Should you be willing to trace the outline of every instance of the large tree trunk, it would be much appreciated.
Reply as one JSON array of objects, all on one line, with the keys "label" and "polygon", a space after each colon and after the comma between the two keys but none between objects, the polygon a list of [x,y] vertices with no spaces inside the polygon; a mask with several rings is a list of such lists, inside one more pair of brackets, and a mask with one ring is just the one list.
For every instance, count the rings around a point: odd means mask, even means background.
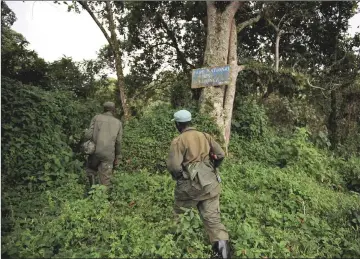
[{"label": "large tree trunk", "polygon": [[201,112],[208,114],[214,118],[216,123],[221,131],[224,143],[226,149],[229,142],[232,111],[235,96],[236,82],[237,75],[239,71],[239,67],[237,64],[237,54],[236,50],[237,44],[237,37],[236,26],[234,18],[236,12],[242,2],[233,2],[229,4],[224,12],[217,10],[213,2],[207,2],[207,30],[208,28],[206,48],[204,58],[204,66],[206,67],[221,66],[229,64],[231,65],[231,83],[227,86],[207,87],[203,89],[200,98],[200,102]]},{"label": "large tree trunk", "polygon": [[129,120],[130,114],[129,109],[127,103],[127,99],[125,91],[125,84],[123,70],[122,66],[121,53],[118,38],[117,40],[115,21],[114,23],[113,15],[110,2],[106,0],[106,6],[107,14],[109,22],[109,29],[111,36],[111,43],[114,56],[115,60],[115,65],[116,69],[117,79],[118,88],[120,93],[120,97],[124,114],[125,120]]}]

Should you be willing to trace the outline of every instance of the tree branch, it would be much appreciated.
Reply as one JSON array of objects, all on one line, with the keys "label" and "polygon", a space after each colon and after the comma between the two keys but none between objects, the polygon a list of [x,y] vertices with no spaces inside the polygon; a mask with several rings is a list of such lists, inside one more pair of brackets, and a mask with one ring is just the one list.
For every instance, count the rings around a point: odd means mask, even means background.
[{"label": "tree branch", "polygon": [[166,80],[165,83],[163,80],[165,79],[159,79],[157,78],[153,81],[154,82],[149,84],[144,86],[145,87],[138,89],[140,90],[135,90],[134,95],[130,98],[134,100],[135,100],[141,95],[143,96],[146,91],[153,90],[154,88],[157,89],[165,89],[170,84],[166,84]]},{"label": "tree branch", "polygon": [[277,27],[270,19],[266,19],[270,25],[274,28],[276,32],[280,32],[279,31],[278,25]]},{"label": "tree branch", "polygon": [[89,7],[86,1],[77,1],[89,14],[98,26],[104,35],[112,49],[114,49],[114,47],[112,43],[112,41],[110,37],[103,26],[100,22],[96,17],[93,12]]},{"label": "tree branch", "polygon": [[278,24],[278,28],[280,28],[281,23],[283,19],[287,16],[286,12],[280,20]]},{"label": "tree branch", "polygon": [[248,68],[247,67],[246,65],[245,65],[238,65],[238,72],[242,71]]},{"label": "tree branch", "polygon": [[343,57],[340,59],[336,61],[328,67],[327,71],[328,73],[331,69],[331,68],[340,63],[347,57],[347,53],[345,53]]},{"label": "tree branch", "polygon": [[306,59],[302,56],[296,60],[292,67],[292,70],[295,71],[295,66],[297,66],[297,64],[301,61],[305,60],[306,62]]},{"label": "tree branch", "polygon": [[153,45],[151,45],[150,44],[149,49],[152,49],[162,45],[166,45],[172,47],[172,45],[170,43],[166,42],[159,42],[161,43],[157,43]]},{"label": "tree branch", "polygon": [[165,30],[172,43],[172,45],[171,46],[175,48],[177,55],[178,59],[182,64],[184,69],[186,70],[186,66],[190,66],[190,68],[195,68],[195,66],[187,61],[187,60],[184,53],[180,50],[176,37],[173,31],[169,28],[167,24],[164,20],[161,14],[158,14],[159,20],[162,26]]},{"label": "tree branch", "polygon": [[327,97],[324,92],[324,90],[327,90],[321,87],[315,86],[310,83],[309,78],[307,78],[307,83],[311,88],[320,89],[322,94],[326,100],[327,98]]},{"label": "tree branch", "polygon": [[261,16],[261,14],[258,14],[257,16],[250,19],[244,22],[243,22],[237,26],[237,33],[241,32],[245,27],[246,29],[246,27],[258,22],[260,20]]},{"label": "tree branch", "polygon": [[310,87],[318,89],[325,90],[324,88],[312,85],[309,80],[309,78],[307,78],[307,82]]}]

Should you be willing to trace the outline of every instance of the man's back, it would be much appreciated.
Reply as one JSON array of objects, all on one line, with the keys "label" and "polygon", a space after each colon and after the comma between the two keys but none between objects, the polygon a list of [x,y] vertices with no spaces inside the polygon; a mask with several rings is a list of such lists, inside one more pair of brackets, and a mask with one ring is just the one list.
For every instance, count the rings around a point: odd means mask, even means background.
[{"label": "man's back", "polygon": [[[206,167],[202,167],[201,171],[198,171],[198,179],[205,184],[202,190],[197,189],[193,189],[191,181],[186,181],[178,188],[176,188],[175,195],[176,199],[187,199],[191,197],[193,200],[202,199],[219,185],[213,167],[209,162],[210,144],[213,153],[221,160],[223,159],[225,154],[219,144],[208,134],[201,132],[189,127],[182,131],[181,135],[173,140],[170,147],[170,152],[167,161],[167,166],[170,173],[172,174],[173,178],[181,182],[190,177],[189,172],[186,168],[190,165],[199,162],[203,162]],[[200,183],[195,183],[195,185],[200,184]]]},{"label": "man's back", "polygon": [[169,171],[175,174],[183,168],[194,162],[209,161],[210,148],[212,151],[219,159],[223,159],[225,155],[224,152],[220,146],[209,134],[198,131],[193,128],[188,128],[183,131],[181,135],[174,139],[171,144],[171,148],[170,155],[167,162],[168,167]]},{"label": "man's back", "polygon": [[91,140],[95,143],[95,153],[88,156],[86,170],[90,185],[92,185],[98,182],[108,187],[111,185],[111,179],[113,172],[113,167],[118,165],[121,151],[122,125],[120,121],[114,117],[115,111],[115,104],[112,102],[106,102],[103,104],[105,113],[94,116],[91,121],[89,129],[85,130],[84,141]]},{"label": "man's back", "polygon": [[95,155],[101,158],[114,159],[116,146],[117,144],[120,145],[119,140],[121,137],[122,126],[120,120],[116,119],[110,112],[105,112],[105,113],[95,116],[94,120],[93,135],[92,137],[96,147]]},{"label": "man's back", "polygon": [[209,159],[210,146],[209,143],[208,136],[203,133],[196,130],[190,130],[185,132],[179,136],[179,140],[186,150],[183,162],[183,165],[186,166],[191,163],[196,162],[204,161]]}]

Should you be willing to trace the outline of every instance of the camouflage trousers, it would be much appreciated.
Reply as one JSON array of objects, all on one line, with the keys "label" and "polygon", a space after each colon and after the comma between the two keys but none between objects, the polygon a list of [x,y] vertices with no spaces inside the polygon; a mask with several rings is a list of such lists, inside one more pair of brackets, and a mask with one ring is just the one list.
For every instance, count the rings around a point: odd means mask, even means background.
[{"label": "camouflage trousers", "polygon": [[86,168],[87,177],[88,177],[90,185],[91,186],[95,184],[100,184],[109,187],[111,186],[111,180],[113,173],[113,160],[104,160],[100,159],[94,155],[90,155],[88,158]]},{"label": "camouflage trousers", "polygon": [[205,229],[209,237],[211,244],[215,243],[216,241],[223,240],[229,240],[229,236],[225,226],[221,223],[219,197],[220,199],[220,185],[218,185],[215,190],[212,191],[211,194],[203,196],[203,199],[193,199],[183,200],[175,199],[174,210],[176,220],[178,220],[178,215],[183,213],[182,207],[188,209],[193,208],[197,208],[200,214],[202,220],[204,224]]}]

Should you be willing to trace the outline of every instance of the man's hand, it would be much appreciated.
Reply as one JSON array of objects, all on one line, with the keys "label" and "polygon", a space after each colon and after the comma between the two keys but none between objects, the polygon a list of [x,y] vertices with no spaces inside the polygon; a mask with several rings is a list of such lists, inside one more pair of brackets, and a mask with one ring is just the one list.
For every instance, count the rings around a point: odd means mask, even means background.
[{"label": "man's hand", "polygon": [[218,159],[217,155],[211,152],[210,155],[210,156],[213,160],[217,160]]}]

